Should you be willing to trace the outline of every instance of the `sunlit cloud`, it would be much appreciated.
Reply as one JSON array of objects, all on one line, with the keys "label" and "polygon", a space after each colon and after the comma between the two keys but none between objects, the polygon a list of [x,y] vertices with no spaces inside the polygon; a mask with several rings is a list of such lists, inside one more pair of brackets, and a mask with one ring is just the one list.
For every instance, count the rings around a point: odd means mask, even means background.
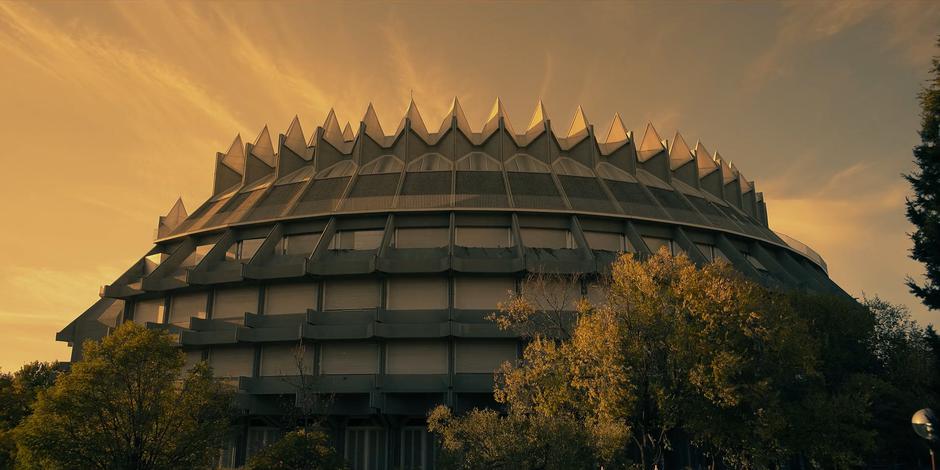
[{"label": "sunlit cloud", "polygon": [[[538,9],[524,3],[454,5],[301,3],[279,4],[181,2],[72,4],[0,2],[0,74],[0,137],[4,143],[4,185],[0,185],[1,211],[14,229],[0,234],[0,323],[21,340],[0,345],[0,367],[8,369],[33,358],[65,357],[67,349],[52,336],[97,299],[98,288],[114,279],[147,250],[156,221],[180,195],[191,212],[210,194],[215,151],[224,151],[237,132],[249,142],[266,123],[275,137],[298,114],[308,139],[332,107],[355,127],[371,100],[387,133],[396,130],[412,92],[428,127],[436,130],[454,95],[458,95],[474,128],[479,128],[497,95],[505,101],[517,132],[527,125],[537,99],[543,99],[556,130],[566,131],[577,104],[582,104],[600,136],[616,111],[640,135],[648,119],[666,139],[679,127],[690,144],[699,139],[731,160],[764,192],[773,226],[813,246],[825,256],[837,281],[853,294],[863,290],[909,304],[921,320],[932,319],[901,286],[905,274],[917,274],[920,268],[907,259],[903,199],[908,188],[898,174],[909,170],[909,149],[916,139],[917,114],[913,97],[932,56],[940,5],[914,2],[763,3],[753,4],[643,3],[583,5],[550,4]],[[850,45],[853,63],[881,71],[878,84],[845,72],[842,57],[806,61],[809,54],[820,54],[854,36],[871,38],[870,45]],[[859,145],[868,122],[877,122],[880,134]],[[848,106],[860,100],[880,103],[869,111]]]}]

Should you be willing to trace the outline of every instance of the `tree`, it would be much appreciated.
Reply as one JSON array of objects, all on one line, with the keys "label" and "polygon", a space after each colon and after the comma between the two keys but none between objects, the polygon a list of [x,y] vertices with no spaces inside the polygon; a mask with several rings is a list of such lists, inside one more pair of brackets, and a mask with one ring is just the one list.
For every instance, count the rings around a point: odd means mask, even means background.
[{"label": "tree", "polygon": [[439,406],[430,413],[428,420],[430,431],[440,434],[442,450],[438,464],[443,468],[463,469],[564,470],[591,469],[596,468],[587,437],[579,423],[566,419],[536,415],[528,415],[512,412],[506,417],[493,410],[473,410],[463,417],[455,418],[448,407]]},{"label": "tree", "polygon": [[911,319],[909,311],[904,306],[894,305],[876,297],[862,300],[864,307],[870,311],[875,323],[874,333],[871,340],[874,363],[873,373],[877,378],[877,399],[872,403],[873,428],[878,434],[876,456],[887,463],[909,463],[912,456],[921,455],[923,444],[910,436],[908,425],[911,416],[916,409],[932,406],[937,403],[936,386],[938,369],[927,331]]},{"label": "tree", "polygon": [[921,129],[919,133],[922,143],[914,148],[913,153],[917,169],[914,173],[905,175],[914,192],[913,198],[907,198],[907,218],[915,227],[915,231],[910,235],[913,242],[911,257],[925,266],[926,280],[922,285],[909,277],[907,283],[912,293],[919,298],[929,309],[940,309],[940,56],[932,59],[931,78],[918,95],[921,108]]},{"label": "tree", "polygon": [[33,405],[39,392],[52,386],[56,378],[64,371],[64,366],[57,362],[50,363],[37,361],[25,365],[15,373],[0,373],[0,468],[12,468],[16,460],[16,447],[13,434],[13,429],[31,414]]},{"label": "tree", "polygon": [[214,379],[209,366],[202,362],[183,374],[184,356],[166,332],[148,329],[132,323],[125,323],[99,342],[89,341],[83,345],[84,359],[73,366],[71,372],[60,377],[53,387],[40,393],[33,414],[17,429],[16,438],[19,451],[25,458],[24,467],[60,469],[76,468],[103,469],[162,469],[207,468],[218,454],[218,450],[229,423],[231,394],[222,383]]},{"label": "tree", "polygon": [[339,470],[347,468],[343,460],[329,443],[326,434],[318,429],[298,429],[287,434],[252,457],[246,466],[250,470]]},{"label": "tree", "polygon": [[[472,434],[458,432],[473,425],[485,429],[503,424],[522,428],[577,423],[592,462],[614,467],[634,462],[645,468],[662,467],[665,453],[685,439],[713,460],[737,467],[757,467],[783,460],[792,451],[780,437],[789,424],[784,392],[816,374],[815,346],[804,323],[794,313],[784,297],[744,279],[725,264],[717,263],[698,269],[684,256],[674,257],[662,251],[645,262],[626,255],[615,262],[605,305],[593,306],[582,300],[575,327],[569,339],[535,335],[525,350],[520,366],[505,364],[497,380],[496,399],[507,406],[505,419],[478,413],[442,421],[434,430],[458,449],[499,448],[498,437],[522,435],[523,431],[501,433],[494,430]],[[514,311],[496,313],[505,325],[528,320],[521,305],[513,305]],[[536,444],[551,446],[555,439],[530,433]],[[484,441],[474,445],[468,436],[476,436]]]}]

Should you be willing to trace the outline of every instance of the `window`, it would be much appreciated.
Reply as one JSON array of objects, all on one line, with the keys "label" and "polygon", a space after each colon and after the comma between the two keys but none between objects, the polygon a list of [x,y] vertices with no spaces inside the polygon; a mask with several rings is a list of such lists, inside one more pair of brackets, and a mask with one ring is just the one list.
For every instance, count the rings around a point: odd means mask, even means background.
[{"label": "window", "polygon": [[332,310],[370,309],[379,307],[379,292],[380,284],[376,279],[358,279],[354,280],[328,280],[324,287],[324,310]]},{"label": "window", "polygon": [[254,357],[254,348],[249,346],[233,346],[231,347],[218,347],[210,349],[210,357],[209,362],[216,377],[231,378],[243,376],[248,377],[252,376]]},{"label": "window", "polygon": [[315,310],[317,307],[318,283],[297,283],[295,284],[281,284],[271,285],[267,287],[265,295],[265,302],[264,315],[294,314],[305,313],[308,309]]},{"label": "window", "polygon": [[508,159],[505,164],[507,171],[518,172],[541,173],[550,173],[550,167],[545,163],[539,160],[535,157],[527,154],[516,154]]},{"label": "window", "polygon": [[766,267],[755,257],[749,253],[744,253],[745,257],[750,264],[756,269],[764,272],[768,271]]},{"label": "window", "polygon": [[223,441],[217,466],[222,469],[232,469],[236,468],[236,460],[237,436],[227,436]]},{"label": "window", "polygon": [[493,157],[481,152],[471,152],[457,161],[457,170],[468,171],[500,171],[500,162]]},{"label": "window", "polygon": [[304,374],[313,374],[315,362],[314,354],[315,350],[313,344],[304,344],[301,351],[297,349],[301,346],[295,342],[288,344],[280,344],[266,345],[262,346],[261,362],[259,370],[260,376],[299,376],[302,369]]},{"label": "window", "polygon": [[325,179],[343,177],[348,177],[354,174],[356,169],[356,164],[350,160],[344,160],[318,172],[315,177],[317,179]]},{"label": "window", "polygon": [[445,247],[449,245],[449,228],[445,227],[435,227],[431,228],[399,228],[395,230],[394,245],[397,248],[432,248]]},{"label": "window", "polygon": [[231,261],[248,262],[257,251],[265,239],[263,238],[241,240],[233,243],[226,253],[226,260]]},{"label": "window", "polygon": [[450,171],[453,165],[450,160],[438,153],[428,153],[417,158],[408,163],[407,168],[407,172],[420,172],[443,171]]},{"label": "window", "polygon": [[391,341],[387,343],[386,356],[386,374],[448,374],[448,345],[445,341],[421,340],[410,340],[406,341]]},{"label": "window", "polygon": [[420,310],[443,309],[448,308],[448,287],[447,278],[438,277],[436,278],[393,278],[388,280],[387,297],[387,309],[392,310]]},{"label": "window", "polygon": [[606,304],[610,286],[605,283],[591,283],[587,285],[587,300],[594,306],[598,306]]},{"label": "window", "polygon": [[194,293],[178,294],[173,296],[171,300],[170,323],[178,326],[189,327],[191,317],[203,318],[207,318],[206,311],[208,296],[208,292],[192,292]]},{"label": "window", "polygon": [[457,227],[455,230],[455,243],[457,246],[478,248],[504,248],[513,246],[512,241],[511,232],[508,227]]},{"label": "window", "polygon": [[356,342],[342,342],[338,343],[326,342],[321,345],[320,374],[331,375],[358,374],[378,374],[378,348],[376,343]]},{"label": "window", "polygon": [[455,373],[464,373],[492,374],[500,367],[503,362],[511,362],[517,359],[518,344],[514,341],[500,341],[488,340],[484,341],[460,340],[455,345]]},{"label": "window", "polygon": [[594,250],[599,250],[615,252],[619,252],[628,251],[626,241],[624,235],[620,233],[604,232],[585,231],[584,236],[590,248]]},{"label": "window", "polygon": [[528,247],[535,248],[566,249],[576,248],[576,244],[568,230],[564,229],[528,228],[523,228],[520,230],[523,244]]},{"label": "window", "polygon": [[429,461],[431,456],[431,447],[430,443],[432,438],[430,434],[425,426],[406,426],[402,428],[401,437],[400,468],[412,470],[425,470],[431,468]]},{"label": "window", "polygon": [[320,237],[320,233],[307,233],[303,234],[295,234],[282,237],[275,250],[276,255],[301,255],[308,256],[312,254]]},{"label": "window", "polygon": [[156,299],[152,299],[137,301],[135,305],[134,314],[133,318],[134,322],[142,325],[148,322],[155,323],[162,323],[164,317],[165,303],[165,298],[158,298]]},{"label": "window", "polygon": [[528,300],[529,299],[536,310],[552,312],[563,311],[575,311],[582,296],[580,282],[575,278],[567,278],[549,275],[542,277],[527,278],[523,283],[522,290]]},{"label": "window", "polygon": [[190,255],[181,263],[180,267],[191,267],[197,265],[213,247],[214,243],[204,244],[198,245]]},{"label": "window", "polygon": [[697,243],[695,244],[705,257],[708,261],[713,261],[717,259],[729,262],[728,258],[725,255],[719,248],[713,245],[702,243]]},{"label": "window", "polygon": [[243,319],[246,312],[257,313],[259,291],[257,287],[248,287],[244,288],[222,289],[216,291],[213,306],[212,319],[235,319],[240,321]]},{"label": "window", "polygon": [[346,433],[345,457],[352,470],[376,470],[385,468],[386,439],[384,430],[377,427],[348,427]]},{"label": "window", "polygon": [[403,162],[400,159],[393,155],[383,155],[362,166],[359,172],[360,175],[372,175],[377,174],[400,173],[404,166]]},{"label": "window", "polygon": [[246,458],[249,458],[259,452],[266,447],[272,444],[280,438],[282,433],[277,428],[255,427],[251,427],[248,431],[248,437],[246,453]]},{"label": "window", "polygon": [[636,183],[637,181],[635,177],[626,171],[606,162],[601,162],[596,167],[596,171],[598,175],[605,179],[615,181]]},{"label": "window", "polygon": [[203,360],[203,350],[184,350],[185,358],[183,372],[186,372],[192,369],[197,364]]},{"label": "window", "polygon": [[384,231],[382,230],[359,230],[351,231],[337,231],[332,238],[329,249],[334,250],[372,250],[376,249],[380,246]]},{"label": "window", "polygon": [[642,238],[644,242],[652,253],[654,254],[658,253],[661,248],[665,247],[666,251],[670,254],[674,254],[675,252],[674,242],[672,240],[668,239],[653,237],[648,237],[644,236]]},{"label": "window", "polygon": [[457,278],[455,285],[455,309],[495,310],[498,303],[506,301],[511,291],[515,291],[515,280],[511,278]]},{"label": "window", "polygon": [[552,164],[557,174],[581,177],[594,177],[594,172],[584,165],[568,157],[560,157]]}]

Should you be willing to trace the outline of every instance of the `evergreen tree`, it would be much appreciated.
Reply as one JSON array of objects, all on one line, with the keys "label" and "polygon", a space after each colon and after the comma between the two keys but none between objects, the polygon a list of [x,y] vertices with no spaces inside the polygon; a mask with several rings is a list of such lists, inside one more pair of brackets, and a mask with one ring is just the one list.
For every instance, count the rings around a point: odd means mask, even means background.
[{"label": "evergreen tree", "polygon": [[913,242],[911,258],[924,264],[926,271],[926,281],[921,284],[910,278],[906,281],[912,292],[930,309],[940,309],[940,57],[935,57],[932,62],[932,77],[919,94],[922,127],[919,133],[922,141],[913,151],[917,171],[904,176],[911,184],[914,191],[913,198],[907,199],[907,217],[916,228],[911,235]]}]

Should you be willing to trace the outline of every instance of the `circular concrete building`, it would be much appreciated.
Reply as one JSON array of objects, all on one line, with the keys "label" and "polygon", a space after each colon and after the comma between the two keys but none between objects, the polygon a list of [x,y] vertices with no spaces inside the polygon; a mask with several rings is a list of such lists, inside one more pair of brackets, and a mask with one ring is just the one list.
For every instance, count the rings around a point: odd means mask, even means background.
[{"label": "circular concrete building", "polygon": [[667,144],[650,124],[638,141],[616,116],[602,139],[579,111],[565,132],[554,129],[540,104],[525,130],[515,132],[498,100],[481,130],[472,131],[456,99],[437,132],[429,132],[413,102],[393,135],[385,135],[371,105],[357,129],[341,128],[332,112],[307,142],[297,118],[274,143],[265,127],[253,144],[244,145],[238,137],[226,153],[217,155],[213,195],[189,216],[179,201],[159,222],[154,247],[119,278],[101,289],[101,299],[56,336],[73,345],[72,360],[81,360],[81,341],[100,338],[121,322],[130,321],[175,332],[190,364],[207,359],[217,375],[237,384],[239,402],[247,414],[220,457],[221,467],[234,467],[275,437],[299,394],[300,377],[312,386],[339,449],[354,469],[433,468],[435,452],[423,420],[431,407],[444,403],[460,411],[492,404],[493,370],[519,355],[521,342],[485,318],[510,292],[521,289],[528,273],[578,274],[580,295],[599,295],[590,282],[608,271],[619,251],[643,256],[662,248],[685,253],[698,264],[722,257],[747,276],[780,288],[842,292],[827,276],[824,261],[807,246],[769,230],[763,195],[732,165],[700,144],[690,148],[679,134]]}]

